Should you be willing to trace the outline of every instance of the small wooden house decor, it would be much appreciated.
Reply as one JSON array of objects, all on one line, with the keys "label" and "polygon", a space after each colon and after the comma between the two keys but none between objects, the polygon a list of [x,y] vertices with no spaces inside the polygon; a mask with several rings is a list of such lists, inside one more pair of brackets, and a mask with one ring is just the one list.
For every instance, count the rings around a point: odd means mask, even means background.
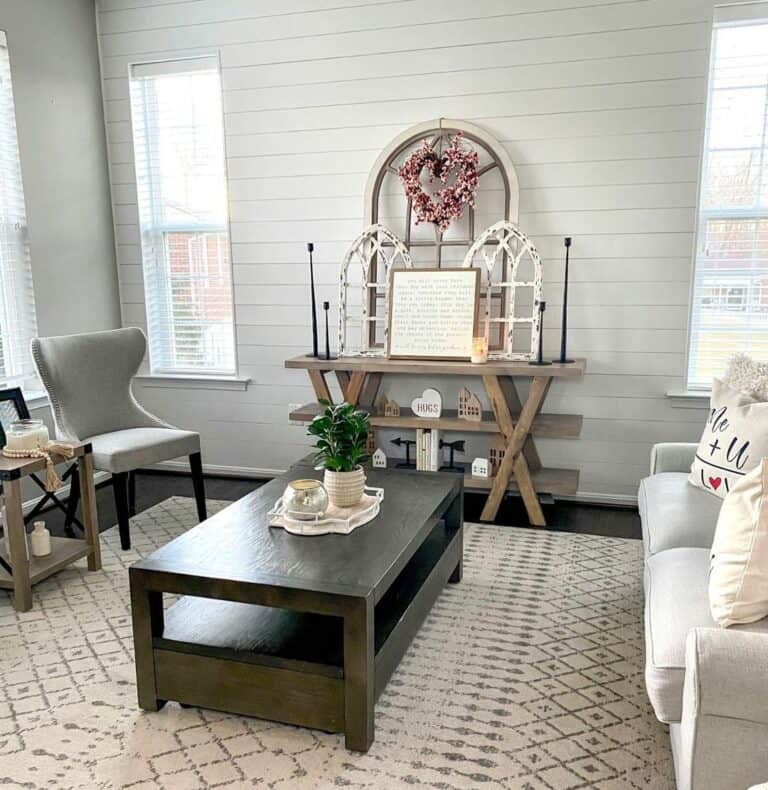
[{"label": "small wooden house decor", "polygon": [[376,432],[374,429],[370,429],[367,437],[365,450],[367,454],[372,455],[377,448],[377,439]]},{"label": "small wooden house decor", "polygon": [[387,417],[400,417],[400,406],[392,399],[384,395],[380,398],[378,410],[380,415]]},{"label": "small wooden house decor", "polygon": [[373,468],[383,469],[387,467],[387,456],[381,448],[377,448],[372,455],[372,464]]},{"label": "small wooden house decor", "polygon": [[472,477],[489,478],[490,476],[490,468],[488,459],[484,458],[475,458],[472,463],[471,471]]},{"label": "small wooden house decor", "polygon": [[458,418],[471,421],[478,422],[482,420],[482,405],[478,397],[465,387],[459,391],[458,404]]},{"label": "small wooden house decor", "polygon": [[499,434],[492,439],[489,449],[489,460],[492,474],[496,475],[498,471],[505,454],[507,441],[503,435]]}]

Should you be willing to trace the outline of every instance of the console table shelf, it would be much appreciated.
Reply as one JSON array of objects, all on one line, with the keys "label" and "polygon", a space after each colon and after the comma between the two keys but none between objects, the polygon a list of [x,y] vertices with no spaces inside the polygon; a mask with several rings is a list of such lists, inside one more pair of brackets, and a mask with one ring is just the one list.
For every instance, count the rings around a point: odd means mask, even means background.
[{"label": "console table shelf", "polygon": [[[484,411],[481,422],[457,418],[457,410],[443,409],[442,416],[437,419],[419,417],[414,415],[410,409],[401,406],[400,415],[396,417],[388,417],[374,413],[370,413],[370,425],[377,428],[403,429],[434,428],[447,431],[497,434],[501,432],[492,411]],[[536,417],[531,428],[531,435],[547,438],[578,438],[581,432],[583,416],[574,414],[550,414],[540,413]],[[289,420],[300,422],[309,422],[321,413],[323,407],[318,403],[310,403],[289,414]]]},{"label": "console table shelf", "polygon": [[[573,364],[555,364],[538,367],[523,361],[492,361],[479,365],[461,361],[427,360],[391,360],[384,357],[345,357],[329,360],[306,355],[285,361],[286,368],[307,370],[318,400],[333,401],[326,377],[331,371],[335,374],[345,400],[369,412],[371,425],[376,428],[403,429],[432,428],[448,431],[503,435],[506,445],[497,475],[487,479],[464,475],[465,486],[468,490],[489,491],[481,519],[488,521],[494,520],[507,490],[520,492],[532,525],[547,525],[537,494],[572,495],[578,490],[578,470],[546,468],[542,465],[532,437],[571,439],[580,437],[583,420],[582,415],[541,413],[541,408],[554,378],[569,380],[583,377],[587,361],[578,358]],[[384,374],[481,377],[492,410],[483,412],[481,421],[460,420],[456,410],[445,410],[439,419],[428,419],[415,416],[409,408],[401,408],[399,416],[384,416],[375,413],[376,398]],[[292,412],[290,419],[307,423],[321,412],[320,403],[312,403]],[[525,403],[520,399],[514,380],[520,378],[531,379],[531,385]]]}]

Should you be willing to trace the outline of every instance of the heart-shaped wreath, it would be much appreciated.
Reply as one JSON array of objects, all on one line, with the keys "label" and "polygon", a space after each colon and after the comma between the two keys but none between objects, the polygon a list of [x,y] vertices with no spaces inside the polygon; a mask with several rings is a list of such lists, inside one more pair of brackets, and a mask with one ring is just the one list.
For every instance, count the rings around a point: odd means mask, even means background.
[{"label": "heart-shaped wreath", "polygon": [[[426,221],[434,223],[441,231],[445,231],[453,220],[461,217],[465,205],[474,206],[478,179],[478,155],[475,149],[462,147],[462,134],[458,131],[442,155],[438,155],[426,138],[420,147],[407,159],[398,172],[416,217],[416,224]],[[431,196],[424,191],[421,181],[421,175],[424,168],[429,173],[428,183],[433,183],[437,179],[446,186],[439,189]],[[447,184],[453,174],[454,182]]]}]

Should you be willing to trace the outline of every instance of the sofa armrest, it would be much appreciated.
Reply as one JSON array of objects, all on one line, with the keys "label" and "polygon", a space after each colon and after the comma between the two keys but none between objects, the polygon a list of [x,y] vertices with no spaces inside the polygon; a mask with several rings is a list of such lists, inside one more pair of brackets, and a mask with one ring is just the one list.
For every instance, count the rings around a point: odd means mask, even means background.
[{"label": "sofa armrest", "polygon": [[690,471],[698,445],[694,443],[659,443],[652,446],[650,469],[651,475],[666,472],[686,472]]},{"label": "sofa armrest", "polygon": [[768,704],[768,633],[706,628],[695,628],[689,633],[686,648],[686,668],[680,738],[680,753],[675,756],[679,790],[724,790],[732,788],[747,788],[768,779]]}]

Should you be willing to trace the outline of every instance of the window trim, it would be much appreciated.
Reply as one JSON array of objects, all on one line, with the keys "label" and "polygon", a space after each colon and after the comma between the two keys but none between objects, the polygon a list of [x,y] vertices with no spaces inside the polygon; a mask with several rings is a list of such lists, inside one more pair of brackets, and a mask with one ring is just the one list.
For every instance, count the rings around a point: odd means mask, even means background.
[{"label": "window trim", "polygon": [[155,388],[170,389],[193,389],[246,391],[252,380],[250,377],[239,375],[217,375],[158,373],[147,373],[134,376],[134,380],[143,386]]},{"label": "window trim", "polygon": [[[690,381],[690,367],[694,337],[694,313],[697,276],[697,262],[700,244],[705,237],[704,229],[708,221],[714,219],[754,219],[765,218],[767,211],[758,207],[725,209],[718,212],[703,208],[703,191],[706,175],[706,156],[709,149],[710,129],[713,104],[713,89],[716,55],[716,37],[718,29],[763,24],[768,24],[768,0],[761,0],[753,4],[743,4],[757,6],[737,17],[731,9],[736,7],[728,7],[728,18],[718,17],[718,8],[713,9],[707,76],[707,90],[704,125],[700,143],[696,206],[696,221],[694,230],[685,353],[683,378],[684,389],[667,391],[667,397],[678,402],[678,406],[697,407],[693,399],[709,398],[712,385],[704,384],[696,385]],[[740,150],[736,148],[727,150]]]},{"label": "window trim", "polygon": [[[244,390],[251,378],[241,376],[237,335],[237,305],[235,297],[234,265],[232,245],[232,226],[229,187],[230,176],[224,108],[223,74],[220,49],[189,56],[145,61],[135,61],[127,64],[127,75],[129,94],[131,81],[135,76],[142,77],[159,76],[165,74],[180,74],[215,69],[218,76],[220,95],[223,171],[227,205],[226,220],[223,225],[191,227],[175,223],[165,223],[151,227],[152,233],[181,232],[192,232],[197,233],[225,231],[227,236],[228,263],[230,276],[229,290],[232,312],[231,326],[233,357],[233,370],[165,368],[154,366],[151,351],[152,343],[148,341],[147,356],[149,373],[142,377],[148,380],[183,381],[191,382],[200,380],[245,382]],[[150,331],[147,313],[146,276],[144,269],[143,236],[139,204],[138,185],[139,180],[135,150],[133,149],[133,162],[137,201],[136,208],[138,227],[138,243],[144,293],[142,307],[147,335]],[[133,104],[129,97],[129,120],[131,131],[131,145],[134,146],[134,129]],[[181,68],[186,63],[189,69]]]},{"label": "window trim", "polygon": [[[26,332],[19,333],[18,337],[22,338],[27,346],[23,351],[18,342],[11,342],[8,335],[4,340],[0,333],[0,352],[4,364],[0,376],[0,387],[10,387],[19,386],[28,400],[39,398],[44,391],[28,347],[29,341],[38,335],[37,304],[32,263],[32,254],[24,174],[18,128],[18,108],[12,59],[6,31],[0,28],[0,49],[4,51],[4,59],[7,63],[9,80],[11,120],[15,142],[15,152],[18,163],[18,184],[12,184],[21,192],[20,212],[13,222],[22,231],[23,243],[23,256],[22,267],[15,272],[27,277],[30,299],[21,299],[30,310],[16,310],[17,321],[25,325]],[[17,364],[22,358],[26,358],[30,369],[14,367],[13,371],[9,371],[7,364],[9,360],[15,360]],[[1,275],[0,283],[4,281]]]}]

